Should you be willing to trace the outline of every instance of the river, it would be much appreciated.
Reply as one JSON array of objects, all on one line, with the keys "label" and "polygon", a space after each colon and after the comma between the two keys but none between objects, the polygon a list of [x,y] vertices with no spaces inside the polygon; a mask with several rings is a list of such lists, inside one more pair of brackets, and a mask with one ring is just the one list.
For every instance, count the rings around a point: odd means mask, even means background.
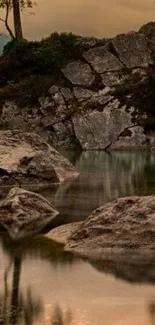
[{"label": "river", "polygon": [[[6,235],[0,238],[0,315],[0,324],[5,325],[131,325],[155,325],[155,263],[154,258],[144,263],[143,258],[131,266],[121,265],[117,263],[101,265],[99,260],[97,264],[87,261],[63,250],[63,246],[54,242],[44,236],[38,236],[32,239],[26,239],[21,244],[12,243]],[[65,154],[75,165],[80,174],[78,178],[72,181],[68,181],[52,189],[41,192],[59,209],[64,218],[64,223],[82,220],[86,218],[94,208],[121,196],[155,194],[155,154],[147,152],[116,152],[112,153],[98,152],[87,152],[79,153],[71,152]]]}]

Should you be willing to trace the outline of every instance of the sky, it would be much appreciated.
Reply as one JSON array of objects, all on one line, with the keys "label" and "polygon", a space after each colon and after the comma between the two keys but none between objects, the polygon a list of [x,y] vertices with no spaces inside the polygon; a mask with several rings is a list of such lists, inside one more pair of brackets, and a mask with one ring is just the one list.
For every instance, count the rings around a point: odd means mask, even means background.
[{"label": "sky", "polygon": [[[111,37],[117,34],[129,31],[137,30],[144,24],[150,21],[155,21],[155,4],[154,0],[79,0],[36,0],[37,4],[31,11],[35,14],[29,14],[29,10],[22,15],[23,22],[24,36],[29,39],[39,39],[48,35],[55,31],[61,32],[63,31],[68,32],[72,32],[76,34],[86,36],[107,37]],[[0,33],[5,31],[3,23],[0,23]]]}]

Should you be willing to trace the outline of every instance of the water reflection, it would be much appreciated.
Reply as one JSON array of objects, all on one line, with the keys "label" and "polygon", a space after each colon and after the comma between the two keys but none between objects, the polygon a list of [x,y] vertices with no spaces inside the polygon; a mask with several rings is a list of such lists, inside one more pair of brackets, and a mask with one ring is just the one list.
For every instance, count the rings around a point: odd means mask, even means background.
[{"label": "water reflection", "polygon": [[[12,325],[23,324],[27,325],[40,324],[45,325],[44,306],[41,297],[35,297],[30,286],[26,286],[26,290],[23,292],[20,287],[20,282],[22,270],[22,264],[27,257],[30,259],[44,259],[49,261],[52,265],[56,266],[62,264],[71,265],[75,259],[71,253],[64,253],[62,249],[62,245],[57,244],[43,237],[38,237],[24,241],[16,243],[11,241],[6,235],[0,238],[0,243],[4,253],[8,257],[4,272],[3,279],[1,282],[1,290],[3,282],[3,292],[0,296],[0,325]],[[72,318],[72,312],[68,309],[64,313],[58,303],[56,304],[51,313],[51,325],[70,325]],[[12,274],[11,286],[8,279],[10,274]]]},{"label": "water reflection", "polygon": [[[124,259],[116,257],[99,260],[93,260],[85,261],[78,257],[64,251],[62,245],[57,244],[46,238],[41,236],[18,243],[11,242],[9,238],[5,236],[0,239],[0,258],[1,262],[0,277],[0,325],[94,325],[103,324],[104,318],[106,324],[111,325],[117,324],[124,325],[134,324],[147,325],[153,325],[154,320],[155,290],[155,278],[154,274],[155,266],[155,257],[144,255],[134,257],[129,254],[124,255]],[[123,314],[126,313],[129,321],[125,322]],[[116,278],[123,279],[123,282]],[[136,285],[141,282],[141,286]],[[152,283],[149,287],[147,283]],[[131,283],[124,281],[125,280],[130,281]],[[144,303],[147,308],[144,309]]]},{"label": "water reflection", "polygon": [[51,318],[51,325],[70,325],[72,322],[72,313],[70,309],[67,309],[63,314],[63,312],[59,304],[56,304],[53,311]]},{"label": "water reflection", "polygon": [[93,152],[89,151],[87,152],[83,152],[79,157],[78,153],[76,161],[76,153],[65,153],[68,157],[75,165],[80,174],[80,175],[76,180],[65,182],[58,187],[56,193],[54,193],[49,190],[42,192],[58,209],[65,217],[65,222],[84,220],[92,211],[92,210],[101,205],[116,198],[131,195],[142,195],[155,194],[155,154],[148,152],[114,152],[110,154],[103,152]]},{"label": "water reflection", "polygon": [[140,251],[129,251],[128,250],[121,252],[105,252],[95,256],[88,258],[88,262],[96,269],[101,272],[114,275],[117,278],[132,283],[148,283],[155,284],[155,257],[154,252],[148,251],[144,252]]},{"label": "water reflection", "polygon": [[[26,325],[31,325],[35,324],[36,319],[41,317],[40,316],[43,312],[43,307],[41,299],[37,299],[33,298],[33,295],[29,287],[25,296],[20,291],[20,278],[21,274],[22,258],[15,256],[13,260],[9,264],[6,268],[4,274],[4,293],[0,297],[0,325],[14,325],[23,323]],[[8,284],[8,274],[13,266],[12,285],[10,290]]]}]

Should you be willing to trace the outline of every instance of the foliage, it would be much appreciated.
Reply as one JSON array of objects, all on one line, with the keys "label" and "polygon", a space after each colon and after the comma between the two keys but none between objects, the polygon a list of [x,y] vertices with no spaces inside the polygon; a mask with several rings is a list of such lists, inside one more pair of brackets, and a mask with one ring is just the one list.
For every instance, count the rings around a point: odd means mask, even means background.
[{"label": "foliage", "polygon": [[21,81],[16,83],[11,83],[4,87],[0,89],[0,103],[2,103],[6,101],[7,100],[13,100],[17,102],[20,106],[26,105],[30,103],[32,104],[36,104],[38,102],[38,98],[42,95],[42,96],[45,95],[45,97],[48,93],[49,88],[54,84],[59,81],[59,79],[55,80],[52,76],[48,75],[38,75],[36,76],[34,75]]},{"label": "foliage", "polygon": [[[0,58],[0,100],[3,92],[4,98],[6,93],[14,96],[16,88],[20,88],[21,90],[21,85],[24,83],[22,90],[25,86],[24,98],[26,91],[32,93],[32,89],[34,89],[35,82],[37,83],[36,88],[38,87],[38,92],[42,93],[47,86],[48,79],[50,84],[52,79],[56,83],[64,82],[64,78],[61,69],[69,62],[73,60],[79,59],[81,56],[81,51],[79,47],[76,42],[76,36],[70,33],[69,34],[65,33],[57,34],[59,33],[53,33],[49,37],[37,42],[24,40],[13,40],[5,46],[3,55]],[[37,93],[36,89],[33,93]]]},{"label": "foliage", "polygon": [[[0,21],[2,21],[5,25],[6,29],[13,40],[15,38],[18,39],[22,39],[23,37],[21,20],[21,16],[20,12],[26,9],[27,8],[32,8],[36,3],[32,0],[0,0],[0,10],[4,11],[4,18],[0,17]],[[14,30],[14,34],[13,32],[9,25],[9,16],[11,11],[13,11]]]},{"label": "foliage", "polygon": [[[36,4],[34,1],[30,0],[20,0],[20,5],[21,9],[30,8],[32,8],[34,4]],[[5,0],[0,0],[0,9],[5,9],[5,8],[8,2],[10,9],[11,10],[13,6],[13,0],[7,0],[9,1]]]},{"label": "foliage", "polygon": [[64,33],[59,34],[55,33],[49,37],[38,42],[29,42],[26,40],[13,40],[6,45],[4,49],[4,55],[11,55],[13,59],[17,60],[21,65],[25,65],[28,67],[33,67],[35,71],[41,72],[51,71],[56,68],[62,68],[68,62],[72,59],[76,59],[78,55],[78,50],[76,44],[76,38],[73,34],[69,33],[70,34]]}]

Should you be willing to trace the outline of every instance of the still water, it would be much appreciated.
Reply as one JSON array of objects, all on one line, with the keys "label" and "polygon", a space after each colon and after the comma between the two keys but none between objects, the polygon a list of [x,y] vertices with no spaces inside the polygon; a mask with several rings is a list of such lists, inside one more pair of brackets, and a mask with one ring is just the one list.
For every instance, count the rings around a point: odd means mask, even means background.
[{"label": "still water", "polygon": [[[106,261],[103,266],[102,261],[95,262],[83,260],[79,257],[63,251],[63,246],[54,242],[44,236],[28,239],[19,244],[13,243],[5,236],[0,238],[0,325],[7,325],[135,325],[155,325],[155,257],[140,256],[136,261],[128,258],[127,263],[111,262]],[[80,154],[70,153],[66,154],[75,165],[80,174],[79,178],[73,181],[66,182],[57,187],[42,193],[60,210],[64,217],[64,222],[82,220],[96,207],[117,197],[129,195],[140,195],[155,194],[155,154],[144,152],[119,152],[108,154],[101,152],[84,152]]]}]

